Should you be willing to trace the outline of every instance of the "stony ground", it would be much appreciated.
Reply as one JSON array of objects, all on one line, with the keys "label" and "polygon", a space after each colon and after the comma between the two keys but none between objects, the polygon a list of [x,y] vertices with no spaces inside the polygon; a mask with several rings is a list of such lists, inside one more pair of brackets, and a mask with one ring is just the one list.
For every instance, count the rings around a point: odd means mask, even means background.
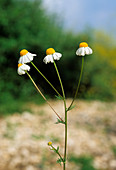
[{"label": "stony ground", "polygon": [[[29,112],[26,111],[21,114],[15,113],[14,115],[3,118],[0,119],[0,170],[62,170],[62,168],[59,164],[55,163],[58,158],[50,149],[48,145],[47,146],[48,141],[52,141],[54,146],[60,146],[60,153],[63,154],[64,142],[64,124],[55,124],[56,120],[56,116],[47,104],[42,105],[38,106],[34,104],[28,104],[31,111]],[[77,158],[81,156],[92,157],[93,159],[93,168],[101,170],[116,170],[116,103],[108,103],[96,101],[88,102],[90,101],[75,101],[76,107],[68,113],[68,165],[67,170],[78,170],[82,168],[73,161],[72,157]],[[62,101],[49,101],[57,112],[61,114],[63,119],[63,105]],[[71,99],[68,99],[67,104],[69,105]]]}]

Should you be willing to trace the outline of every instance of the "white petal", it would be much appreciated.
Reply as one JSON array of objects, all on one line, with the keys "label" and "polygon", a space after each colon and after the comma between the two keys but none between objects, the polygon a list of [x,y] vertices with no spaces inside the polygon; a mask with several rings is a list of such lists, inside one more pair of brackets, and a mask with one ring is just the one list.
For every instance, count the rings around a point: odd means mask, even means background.
[{"label": "white petal", "polygon": [[18,63],[24,64],[22,63],[24,63],[24,59],[23,56],[21,56],[18,61]]},{"label": "white petal", "polygon": [[28,62],[33,61],[29,59],[27,55],[23,55],[25,56],[21,56],[19,59],[18,63],[24,64],[25,63],[30,63]]},{"label": "white petal", "polygon": [[48,59],[48,64],[49,62],[53,63],[53,56],[51,55],[47,55]]},{"label": "white petal", "polygon": [[33,54],[29,52],[26,54],[28,54],[32,56],[38,56],[35,54]]},{"label": "white petal", "polygon": [[85,54],[90,55],[88,54],[92,54],[92,49],[89,47],[85,47]]},{"label": "white petal", "polygon": [[33,59],[35,55],[36,57],[36,54],[31,54],[29,51],[27,54],[20,57],[18,63],[21,63],[22,64],[31,62]]},{"label": "white petal", "polygon": [[89,55],[89,47],[85,47],[85,54]]},{"label": "white petal", "polygon": [[82,47],[78,49],[77,48],[76,55],[83,56],[85,55],[85,49],[86,48]]},{"label": "white petal", "polygon": [[29,71],[30,70],[30,66],[29,66],[25,64],[21,65],[20,68],[19,66],[17,71],[19,75],[25,74],[25,71]]},{"label": "white petal", "polygon": [[77,55],[79,55],[79,49],[77,49],[76,54]]},{"label": "white petal", "polygon": [[93,52],[93,51],[89,46],[89,54],[92,54]]},{"label": "white petal", "polygon": [[43,61],[46,65],[48,61],[48,59],[47,55],[43,60]]},{"label": "white petal", "polygon": [[56,51],[53,55],[54,60],[59,60],[62,56],[62,54],[57,52]]},{"label": "white petal", "polygon": [[19,75],[21,75],[25,74],[25,71],[21,70],[20,67],[19,67],[17,71]]},{"label": "white petal", "polygon": [[82,49],[80,47],[76,52],[76,54],[80,56],[81,54]]},{"label": "white petal", "polygon": [[29,61],[32,61],[34,57],[32,54],[28,53],[27,52],[26,56]]},{"label": "white petal", "polygon": [[44,63],[47,64],[46,58],[46,56],[43,60]]},{"label": "white petal", "polygon": [[25,64],[23,64],[21,68],[22,70],[29,71],[30,70],[30,66],[29,66]]},{"label": "white petal", "polygon": [[46,64],[50,62],[54,63],[53,62],[53,56],[51,55],[47,55],[43,60],[44,63]]},{"label": "white petal", "polygon": [[50,55],[50,60],[52,64],[54,62],[53,57],[53,55]]}]

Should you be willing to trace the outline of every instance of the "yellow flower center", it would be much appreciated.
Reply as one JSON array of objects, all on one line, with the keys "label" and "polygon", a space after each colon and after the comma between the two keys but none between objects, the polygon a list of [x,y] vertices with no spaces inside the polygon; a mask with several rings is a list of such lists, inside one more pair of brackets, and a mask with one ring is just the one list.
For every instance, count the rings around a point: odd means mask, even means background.
[{"label": "yellow flower center", "polygon": [[48,142],[49,147],[51,144],[52,146],[52,142]]},{"label": "yellow flower center", "polygon": [[52,48],[48,48],[46,51],[46,55],[50,55],[55,53],[55,50]]},{"label": "yellow flower center", "polygon": [[79,44],[79,47],[88,47],[88,44],[85,42],[83,42]]},{"label": "yellow flower center", "polygon": [[26,49],[24,49],[20,51],[20,56],[26,55],[28,52]]},{"label": "yellow flower center", "polygon": [[19,63],[18,66],[19,67],[24,64]]}]

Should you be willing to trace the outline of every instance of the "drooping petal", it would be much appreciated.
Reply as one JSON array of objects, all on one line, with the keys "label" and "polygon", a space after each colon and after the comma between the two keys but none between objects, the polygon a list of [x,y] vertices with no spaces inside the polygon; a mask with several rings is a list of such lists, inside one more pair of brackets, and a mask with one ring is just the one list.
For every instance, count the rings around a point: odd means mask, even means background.
[{"label": "drooping petal", "polygon": [[54,60],[59,60],[62,56],[62,54],[57,52],[56,51],[53,55]]},{"label": "drooping petal", "polygon": [[92,54],[92,49],[89,47],[85,47],[85,54],[90,55],[88,54]]},{"label": "drooping petal", "polygon": [[85,51],[84,47],[80,47],[78,50],[77,48],[76,55],[83,56],[85,55]]},{"label": "drooping petal", "polygon": [[23,62],[23,57],[20,57],[18,61],[18,63],[23,63],[24,61]]},{"label": "drooping petal", "polygon": [[[59,60],[62,56],[62,54],[57,52],[52,53],[54,54],[50,54],[46,56],[43,60],[44,63],[46,64],[50,62],[53,63],[55,59],[56,60]],[[55,51],[55,50],[54,49],[54,51]]]},{"label": "drooping petal", "polygon": [[22,69],[18,68],[18,74],[21,75],[25,74],[25,71],[21,70]]},{"label": "drooping petal", "polygon": [[48,62],[48,57],[46,56],[43,60],[43,61],[46,65]]},{"label": "drooping petal", "polygon": [[50,62],[53,63],[53,56],[51,55],[47,55],[43,60],[44,63],[46,64]]},{"label": "drooping petal", "polygon": [[35,55],[32,54],[28,52],[28,54],[26,54],[27,57],[29,61],[32,61]]},{"label": "drooping petal", "polygon": [[85,47],[85,54],[89,55],[89,47]]},{"label": "drooping petal", "polygon": [[53,63],[54,62],[53,57],[53,55],[50,55],[50,62]]},{"label": "drooping petal", "polygon": [[89,54],[92,54],[93,52],[93,50],[89,47],[88,46],[89,50]]},{"label": "drooping petal", "polygon": [[29,52],[28,53],[20,57],[18,63],[22,63],[22,64],[31,62],[33,59],[35,55],[36,57],[36,54],[33,54]]},{"label": "drooping petal", "polygon": [[81,55],[81,51],[82,51],[81,48],[77,49],[76,54],[77,55],[81,56],[79,55]]},{"label": "drooping petal", "polygon": [[53,63],[53,55],[47,55],[48,59],[48,64],[49,62]]},{"label": "drooping petal", "polygon": [[48,56],[44,57],[43,61],[46,65],[47,64],[47,60],[46,57]]},{"label": "drooping petal", "polygon": [[28,56],[27,54],[23,56],[19,58],[19,59],[18,63],[22,63],[22,64],[31,62],[33,60],[33,56]]},{"label": "drooping petal", "polygon": [[35,56],[37,56],[37,54],[35,54],[28,52],[28,54],[34,57]]},{"label": "drooping petal", "polygon": [[30,66],[26,65],[27,64],[22,64],[20,67],[19,66],[17,71],[19,75],[21,75],[25,74],[25,71],[30,71]]}]

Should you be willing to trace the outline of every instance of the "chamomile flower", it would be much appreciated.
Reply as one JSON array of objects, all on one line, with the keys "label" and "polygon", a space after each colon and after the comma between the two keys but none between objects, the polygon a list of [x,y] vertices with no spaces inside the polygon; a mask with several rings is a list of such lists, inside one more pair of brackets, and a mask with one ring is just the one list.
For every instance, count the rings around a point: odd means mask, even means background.
[{"label": "chamomile flower", "polygon": [[59,60],[62,56],[62,54],[57,52],[54,52],[56,51],[52,48],[48,48],[46,51],[46,56],[43,60],[44,63],[46,64],[50,62],[53,63],[54,61],[55,60]]},{"label": "chamomile flower", "polygon": [[18,66],[18,70],[17,71],[19,75],[22,75],[26,73],[25,71],[30,71],[30,66],[26,65],[28,64],[23,64],[19,63]]},{"label": "chamomile flower", "polygon": [[87,55],[92,54],[93,51],[92,50],[88,45],[86,42],[83,42],[79,44],[79,47],[76,52],[76,55],[83,56]]},{"label": "chamomile flower", "polygon": [[24,49],[20,51],[20,57],[18,63],[21,63],[22,64],[31,62],[33,59],[35,55],[36,57],[36,54],[33,54],[29,52],[25,49]]}]

